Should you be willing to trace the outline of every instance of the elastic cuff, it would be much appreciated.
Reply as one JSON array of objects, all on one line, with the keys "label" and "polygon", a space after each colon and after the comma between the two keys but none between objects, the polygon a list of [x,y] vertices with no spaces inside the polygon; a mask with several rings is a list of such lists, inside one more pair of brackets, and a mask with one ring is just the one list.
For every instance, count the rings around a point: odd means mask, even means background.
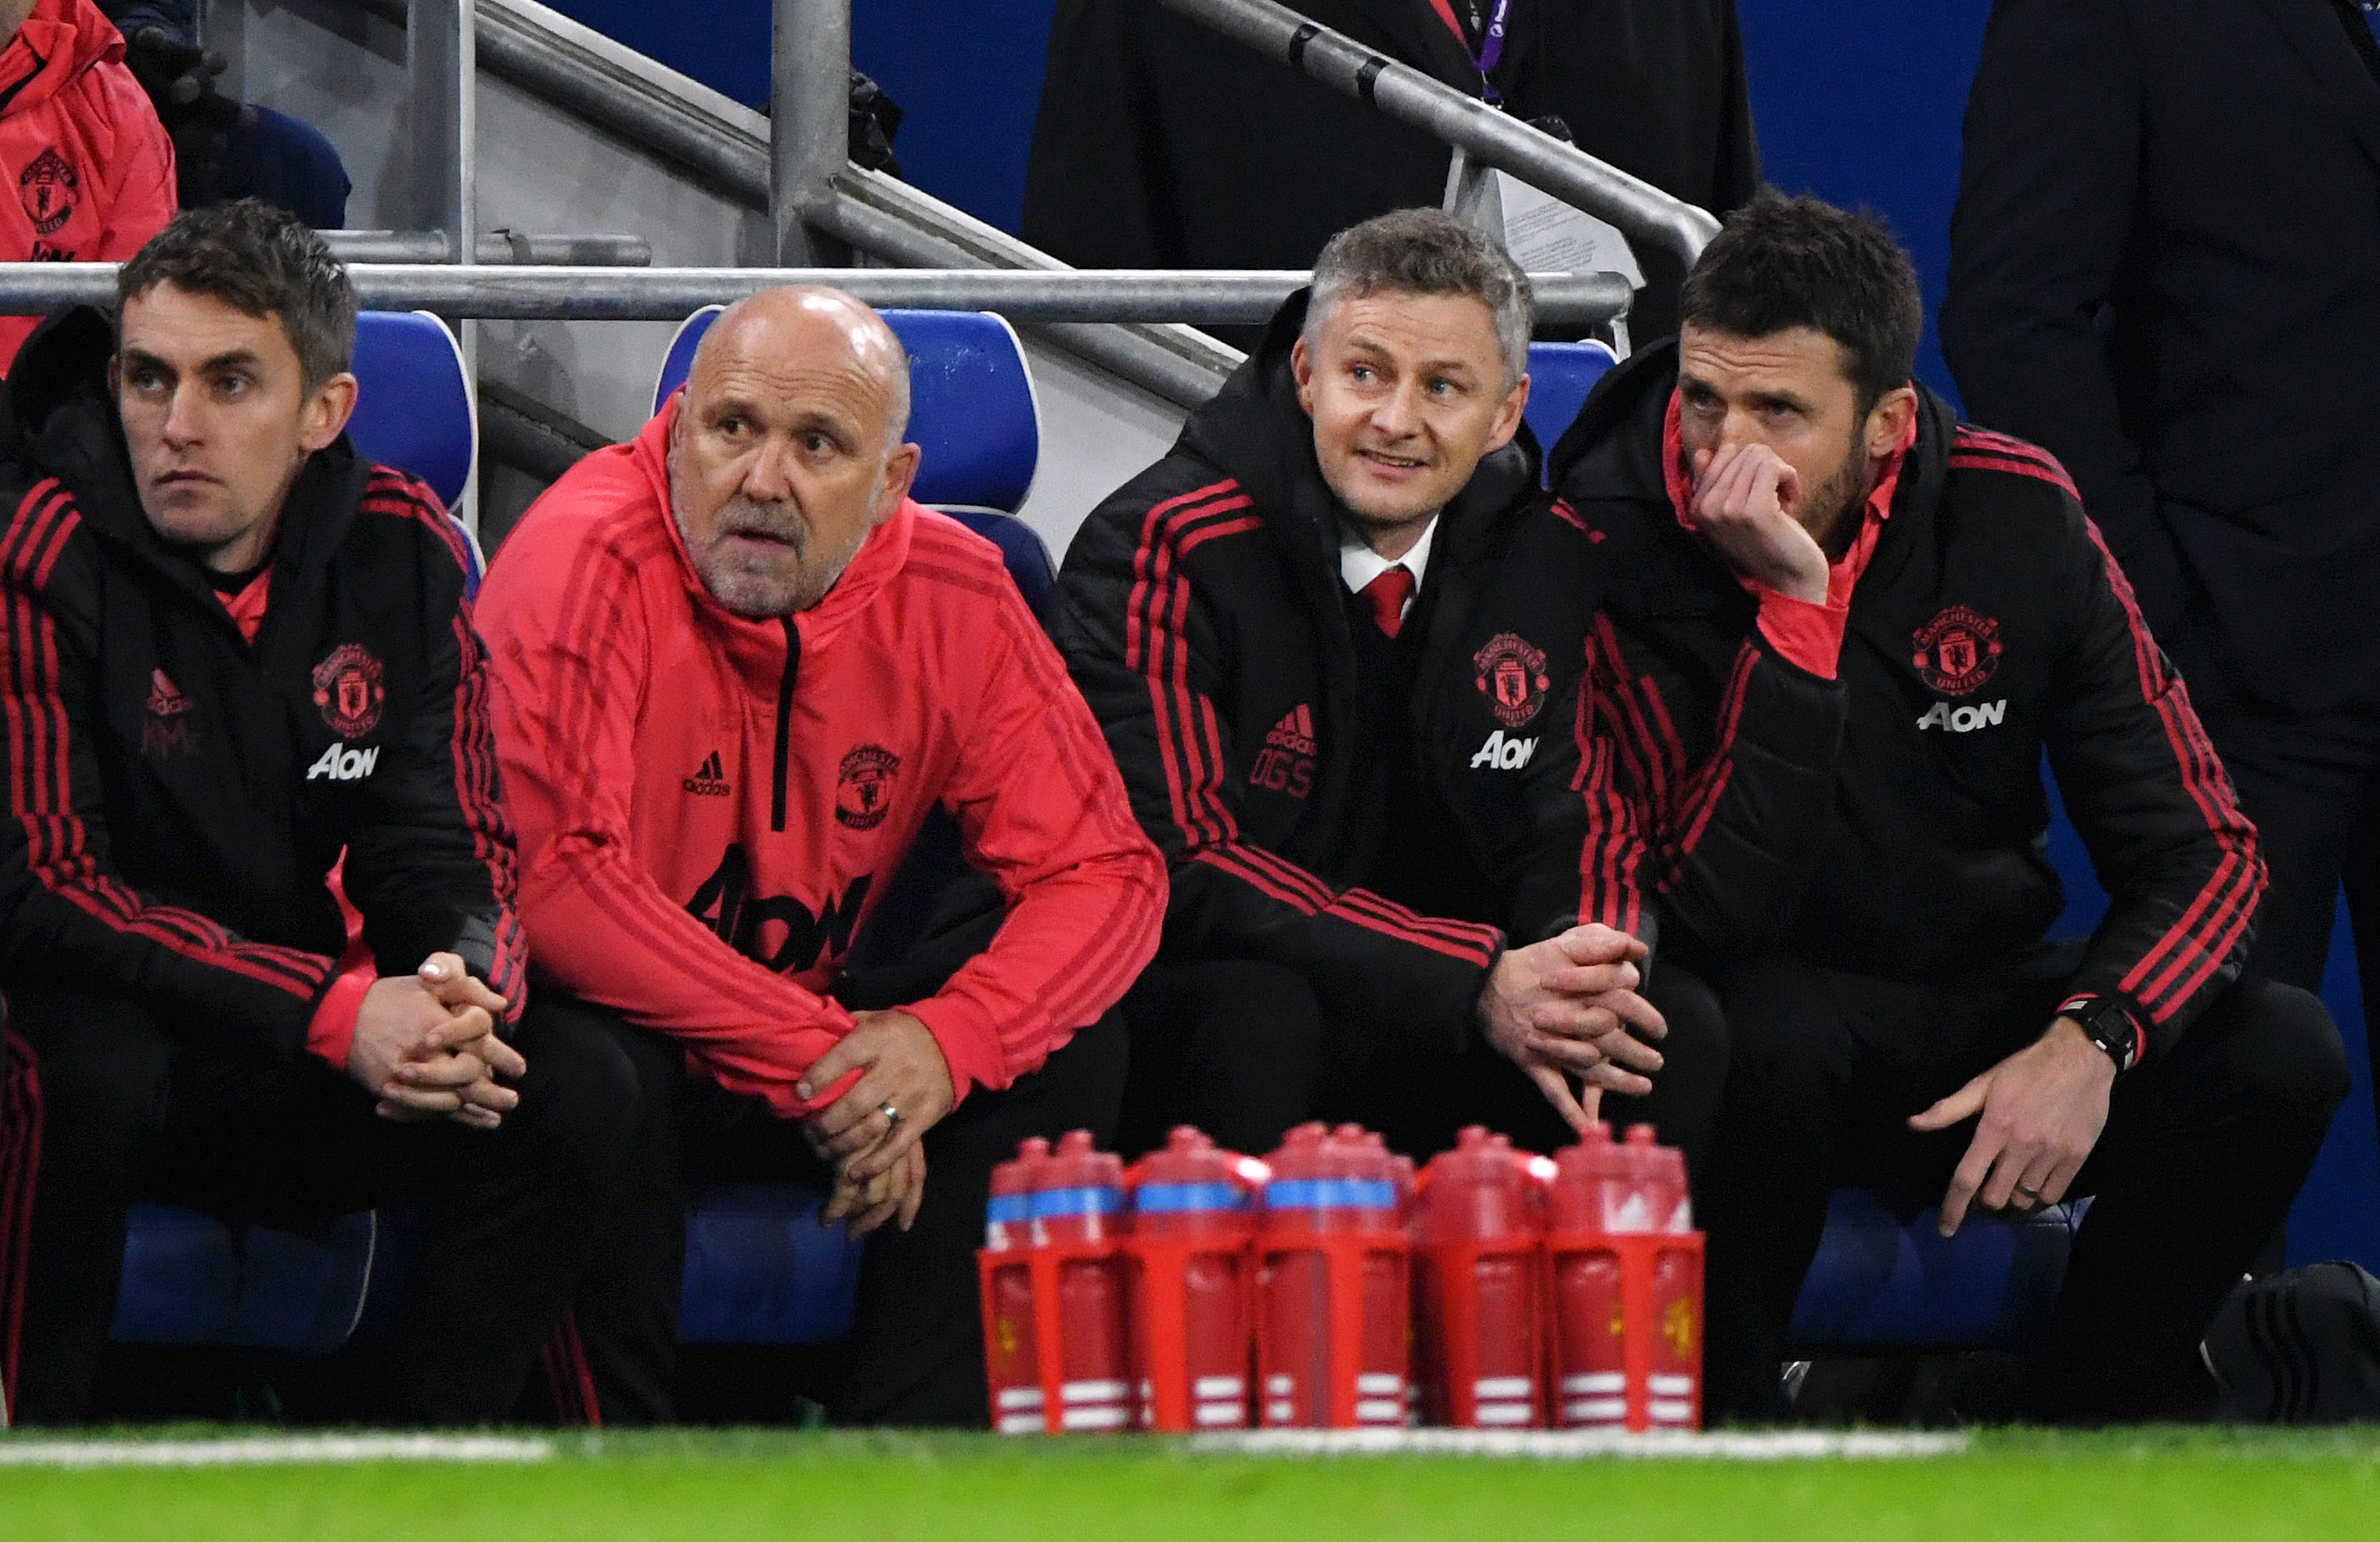
[{"label": "elastic cuff", "polygon": [[1006,1059],[996,1025],[986,1011],[962,999],[939,995],[904,1008],[926,1025],[943,1054],[952,1081],[954,1105],[964,1100],[971,1087],[979,1085],[997,1089],[1008,1084]]},{"label": "elastic cuff", "polygon": [[1756,583],[1752,586],[1759,605],[1758,628],[1775,654],[1810,674],[1828,680],[1835,679],[1848,617],[1848,604],[1839,607],[1829,603],[1815,603]]},{"label": "elastic cuff", "polygon": [[369,960],[347,967],[338,975],[313,1014],[308,1029],[307,1049],[343,1074],[346,1073],[360,1009],[365,996],[377,978],[375,965]]}]

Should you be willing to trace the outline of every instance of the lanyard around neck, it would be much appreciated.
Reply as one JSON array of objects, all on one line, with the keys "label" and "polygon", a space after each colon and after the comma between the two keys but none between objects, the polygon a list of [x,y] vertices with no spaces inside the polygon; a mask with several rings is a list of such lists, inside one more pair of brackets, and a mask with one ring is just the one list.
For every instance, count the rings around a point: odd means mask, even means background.
[{"label": "lanyard around neck", "polygon": [[1475,66],[1480,76],[1484,98],[1490,103],[1500,103],[1500,96],[1489,76],[1500,62],[1504,48],[1507,18],[1512,0],[1496,0],[1485,28],[1481,45],[1475,53],[1472,48],[1466,32],[1452,8],[1451,0],[1430,0],[1431,5]]}]

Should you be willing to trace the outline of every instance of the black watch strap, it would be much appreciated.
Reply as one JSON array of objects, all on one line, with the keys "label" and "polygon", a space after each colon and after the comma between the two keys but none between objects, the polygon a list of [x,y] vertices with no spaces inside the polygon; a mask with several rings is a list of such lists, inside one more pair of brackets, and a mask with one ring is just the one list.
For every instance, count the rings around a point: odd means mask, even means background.
[{"label": "black watch strap", "polygon": [[2114,997],[2082,996],[2070,999],[2059,1008],[2060,1014],[2075,1020],[2094,1044],[2111,1058],[2119,1075],[2130,1070],[2138,1062],[2143,1049],[2145,1036],[2133,1014],[2121,1001]]}]

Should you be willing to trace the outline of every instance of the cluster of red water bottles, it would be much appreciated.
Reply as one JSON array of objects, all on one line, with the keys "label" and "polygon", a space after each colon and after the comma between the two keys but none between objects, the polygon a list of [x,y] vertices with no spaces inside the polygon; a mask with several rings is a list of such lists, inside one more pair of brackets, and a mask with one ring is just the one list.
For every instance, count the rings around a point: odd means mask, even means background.
[{"label": "cluster of red water bottles", "polygon": [[1550,1158],[1515,1151],[1505,1138],[1475,1126],[1421,1172],[1360,1127],[1299,1126],[1263,1161],[1223,1150],[1188,1126],[1129,1170],[1079,1130],[1057,1145],[1029,1139],[992,1177],[979,1269],[993,1427],[1003,1433],[1288,1427],[1690,1428],[1700,1425],[1703,1238],[1693,1227],[1682,1158],[1640,1124],[1617,1142],[1604,1124]]}]

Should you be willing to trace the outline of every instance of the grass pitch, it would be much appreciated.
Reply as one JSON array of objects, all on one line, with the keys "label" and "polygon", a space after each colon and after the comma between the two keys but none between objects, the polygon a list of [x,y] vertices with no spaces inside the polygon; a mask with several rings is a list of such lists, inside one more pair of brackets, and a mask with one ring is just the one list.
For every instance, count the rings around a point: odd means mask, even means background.
[{"label": "grass pitch", "polygon": [[[1410,1455],[1269,1456],[1210,1452],[1171,1440],[1135,1438],[1004,1440],[986,1436],[698,1431],[550,1437],[550,1457],[530,1463],[382,1462],[203,1468],[69,1470],[0,1465],[0,1538],[184,1542],[212,1537],[536,1542],[630,1538],[713,1542],[820,1537],[843,1542],[1055,1542],[1073,1537],[1271,1542],[1317,1537],[1665,1542],[1985,1538],[2145,1539],[2380,1538],[2380,1428],[2341,1432],[2146,1430],[2081,1436],[2020,1431],[1977,1434],[1961,1454],[1885,1461],[1541,1460]],[[190,1440],[227,1432],[181,1430],[128,1438]],[[0,1435],[0,1458],[32,1438]]]}]

